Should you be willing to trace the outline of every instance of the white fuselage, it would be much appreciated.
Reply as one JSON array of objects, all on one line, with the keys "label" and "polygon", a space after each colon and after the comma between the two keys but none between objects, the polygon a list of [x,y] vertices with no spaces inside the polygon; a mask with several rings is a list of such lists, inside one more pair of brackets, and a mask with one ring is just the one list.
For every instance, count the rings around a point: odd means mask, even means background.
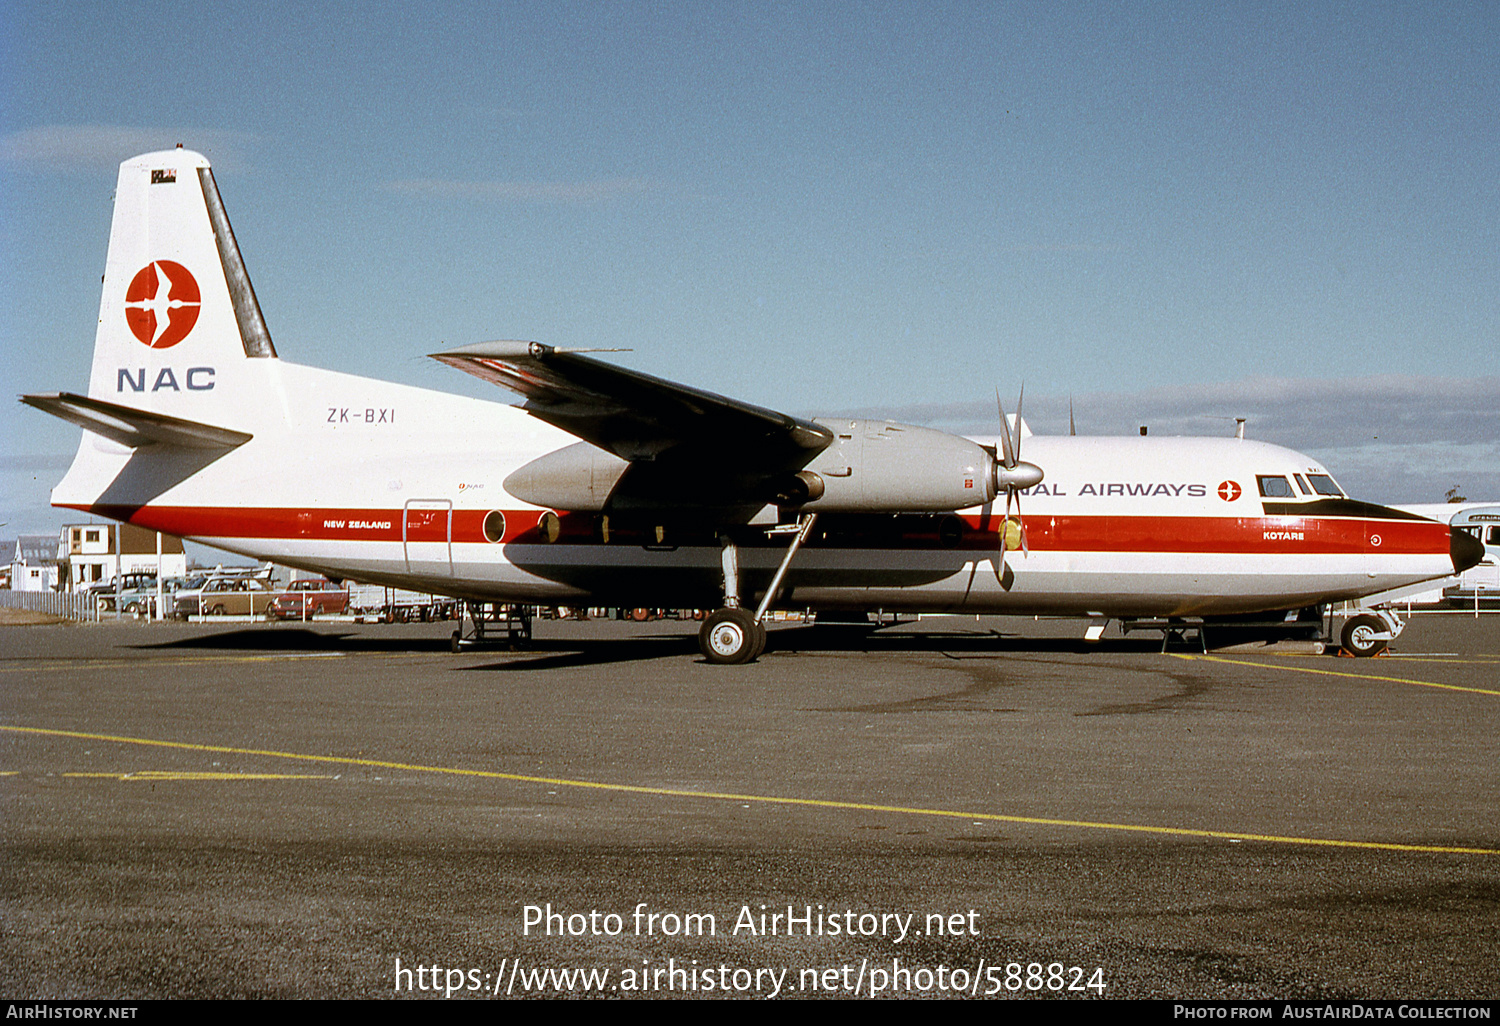
[{"label": "white fuselage", "polygon": [[[599,514],[562,514],[562,537],[549,542],[535,526],[544,510],[507,495],[502,483],[517,467],[578,440],[514,407],[267,359],[238,361],[235,392],[260,396],[262,403],[213,409],[208,391],[193,413],[255,437],[225,453],[133,450],[88,433],[53,503],[123,519],[240,553],[345,578],[409,586],[467,598],[533,602],[712,607],[722,600],[721,552],[712,531],[618,529],[606,541]],[[1367,594],[1451,573],[1446,529],[1426,520],[1397,520],[1350,510],[1315,514],[1312,496],[1279,499],[1270,513],[1256,478],[1325,472],[1305,456],[1268,444],[1232,439],[1035,437],[1027,439],[1027,457],[1046,469],[1046,480],[1021,498],[1027,548],[1007,553],[1005,581],[995,574],[1004,503],[946,514],[827,514],[792,566],[779,602],[785,607],[1119,615],[1229,614],[1292,608]],[[787,543],[755,533],[740,544],[741,573],[746,591],[764,588]],[[116,401],[128,404],[135,381],[115,375]],[[493,537],[497,510],[505,520],[498,541]]]}]

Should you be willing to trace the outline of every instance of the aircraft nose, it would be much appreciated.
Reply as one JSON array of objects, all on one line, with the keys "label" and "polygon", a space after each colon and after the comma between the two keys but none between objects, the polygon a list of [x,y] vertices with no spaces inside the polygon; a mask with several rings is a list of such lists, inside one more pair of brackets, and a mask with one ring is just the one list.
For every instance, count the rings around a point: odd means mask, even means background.
[{"label": "aircraft nose", "polygon": [[1479,563],[1486,553],[1482,543],[1466,531],[1450,528],[1450,554],[1454,568],[1454,572],[1458,574]]}]

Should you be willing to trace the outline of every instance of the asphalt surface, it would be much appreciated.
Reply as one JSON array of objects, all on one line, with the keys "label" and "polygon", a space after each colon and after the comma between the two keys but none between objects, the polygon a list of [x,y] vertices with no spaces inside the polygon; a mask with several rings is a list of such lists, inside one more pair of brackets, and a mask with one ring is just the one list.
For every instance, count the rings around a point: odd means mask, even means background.
[{"label": "asphalt surface", "polygon": [[634,995],[857,996],[1030,996],[1194,998],[1493,998],[1500,995],[1500,618],[1417,616],[1388,659],[1351,660],[1278,649],[1202,655],[1137,635],[1084,647],[1080,622],[950,619],[871,634],[847,629],[780,627],[757,664],[714,668],[697,656],[693,624],[540,623],[530,649],[447,652],[447,626],[112,625],[0,627],[0,996],[15,998],[302,997]]}]

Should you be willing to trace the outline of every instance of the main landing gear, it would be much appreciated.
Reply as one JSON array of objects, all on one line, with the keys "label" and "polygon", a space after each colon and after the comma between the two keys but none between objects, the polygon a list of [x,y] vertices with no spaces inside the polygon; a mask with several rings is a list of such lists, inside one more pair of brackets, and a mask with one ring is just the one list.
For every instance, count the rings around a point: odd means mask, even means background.
[{"label": "main landing gear", "polygon": [[719,664],[734,664],[752,661],[764,651],[768,634],[763,623],[756,623],[753,612],[737,607],[724,607],[706,619],[699,635],[700,649],[709,662]]},{"label": "main landing gear", "polygon": [[811,532],[818,514],[810,514],[796,524],[770,529],[769,533],[794,533],[793,539],[754,614],[741,607],[739,589],[738,545],[727,533],[720,537],[725,596],[724,606],[706,619],[699,633],[700,650],[708,662],[716,664],[738,664],[752,661],[764,652],[767,641],[765,616],[780,588],[792,559]]}]

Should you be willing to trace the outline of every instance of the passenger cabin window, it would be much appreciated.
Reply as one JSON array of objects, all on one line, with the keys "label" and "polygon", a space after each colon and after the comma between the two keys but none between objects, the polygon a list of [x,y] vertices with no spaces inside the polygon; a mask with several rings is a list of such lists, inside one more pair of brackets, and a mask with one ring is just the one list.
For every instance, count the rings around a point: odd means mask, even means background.
[{"label": "passenger cabin window", "polygon": [[1288,481],[1284,476],[1258,475],[1257,478],[1260,495],[1266,498],[1293,498],[1294,494]]},{"label": "passenger cabin window", "polygon": [[1329,475],[1323,474],[1307,474],[1308,479],[1316,493],[1320,495],[1339,498],[1344,497],[1344,493]]}]

